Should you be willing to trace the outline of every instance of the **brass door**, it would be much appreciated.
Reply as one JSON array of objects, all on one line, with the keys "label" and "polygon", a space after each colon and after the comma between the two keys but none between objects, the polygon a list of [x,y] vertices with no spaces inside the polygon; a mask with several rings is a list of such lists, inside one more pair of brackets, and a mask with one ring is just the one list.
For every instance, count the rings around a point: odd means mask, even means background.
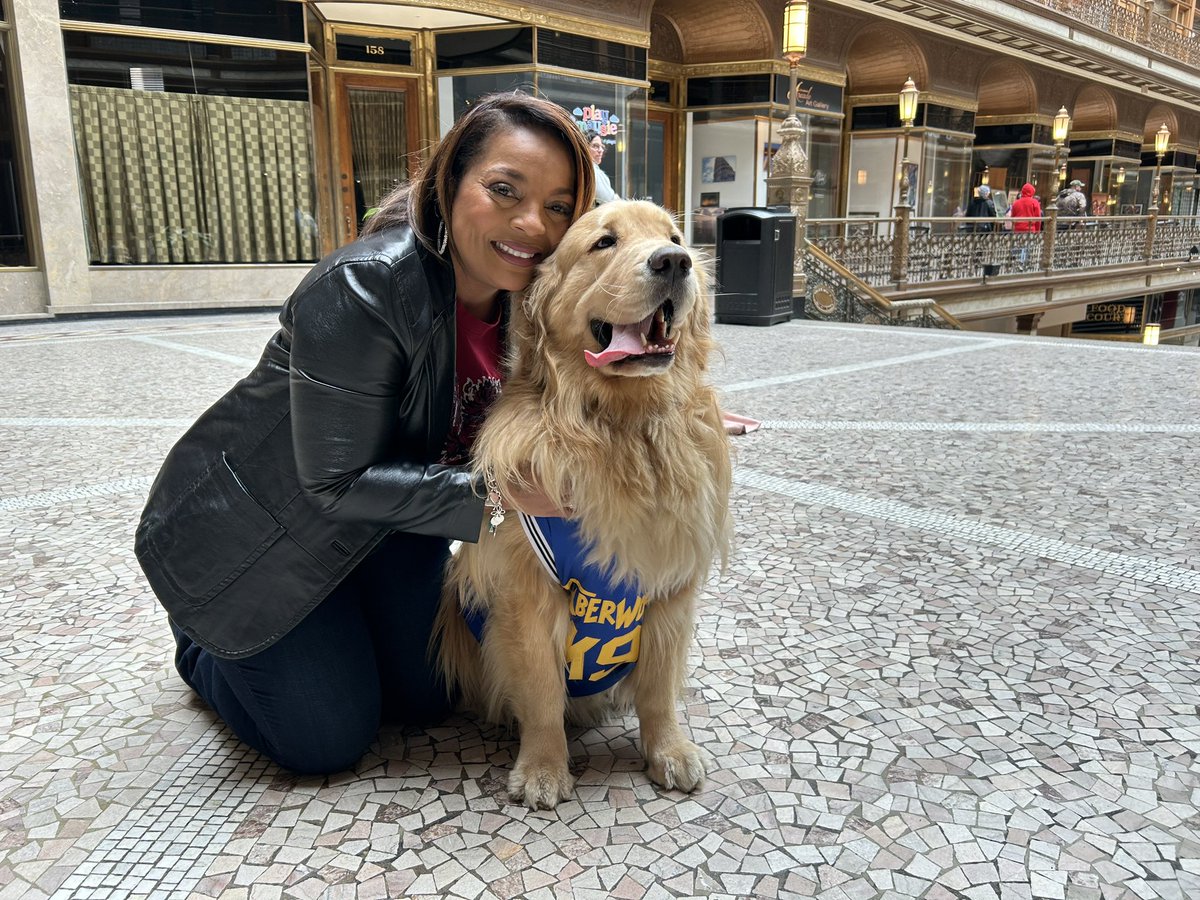
[{"label": "brass door", "polygon": [[418,162],[419,118],[417,80],[409,78],[342,73],[335,73],[335,81],[338,146],[338,164],[339,237],[342,244],[356,238],[365,218],[394,187],[411,176]]}]

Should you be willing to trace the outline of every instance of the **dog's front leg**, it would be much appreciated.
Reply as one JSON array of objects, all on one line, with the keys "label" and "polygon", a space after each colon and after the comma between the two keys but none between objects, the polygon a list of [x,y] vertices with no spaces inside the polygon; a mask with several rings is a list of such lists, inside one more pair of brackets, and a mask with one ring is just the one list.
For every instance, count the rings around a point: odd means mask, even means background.
[{"label": "dog's front leg", "polygon": [[677,718],[675,706],[679,689],[683,683],[693,624],[694,592],[688,591],[683,594],[648,604],[643,624],[639,660],[634,671],[634,697],[645,758],[651,780],[665,788],[692,792],[702,784],[707,768],[703,751],[685,736]]},{"label": "dog's front leg", "polygon": [[493,637],[505,645],[491,647],[490,663],[495,669],[493,683],[503,685],[508,706],[519,725],[520,743],[517,759],[508,781],[508,792],[511,799],[523,802],[532,809],[551,809],[570,795],[574,780],[569,771],[564,719],[566,698],[564,672],[566,613],[561,589],[544,582],[527,588],[529,594],[511,605],[515,615],[506,616],[502,629]]}]

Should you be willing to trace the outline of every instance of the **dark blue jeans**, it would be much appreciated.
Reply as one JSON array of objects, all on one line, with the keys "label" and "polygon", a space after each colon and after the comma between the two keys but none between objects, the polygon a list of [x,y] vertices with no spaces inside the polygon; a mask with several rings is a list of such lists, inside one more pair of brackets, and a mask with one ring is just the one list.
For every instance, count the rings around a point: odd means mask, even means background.
[{"label": "dark blue jeans", "polygon": [[275,643],[253,656],[229,661],[208,653],[172,624],[177,646],[175,665],[181,676],[242,740],[288,770],[304,774],[324,774],[352,768],[375,738],[382,720],[417,725],[431,724],[448,714],[452,705],[427,649],[437,608],[448,545],[446,539],[395,533],[382,541],[310,615]]}]

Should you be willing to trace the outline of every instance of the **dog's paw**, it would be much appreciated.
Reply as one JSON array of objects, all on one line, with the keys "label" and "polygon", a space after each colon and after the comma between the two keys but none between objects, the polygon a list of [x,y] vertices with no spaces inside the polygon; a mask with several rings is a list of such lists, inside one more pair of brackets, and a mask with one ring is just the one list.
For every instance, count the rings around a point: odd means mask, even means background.
[{"label": "dog's paw", "polygon": [[573,789],[574,779],[565,765],[532,764],[524,765],[519,760],[508,780],[508,795],[513,802],[522,802],[531,809],[554,809],[560,801],[569,797]]},{"label": "dog's paw", "polygon": [[687,792],[693,792],[702,785],[707,771],[706,755],[699,747],[690,741],[684,740],[649,755],[647,759],[649,777],[657,784],[667,789],[675,789]]}]

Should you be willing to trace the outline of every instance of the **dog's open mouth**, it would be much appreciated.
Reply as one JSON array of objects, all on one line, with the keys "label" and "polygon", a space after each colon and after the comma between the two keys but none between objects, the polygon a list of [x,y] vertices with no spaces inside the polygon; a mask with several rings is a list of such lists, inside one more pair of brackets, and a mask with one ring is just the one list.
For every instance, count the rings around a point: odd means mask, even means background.
[{"label": "dog's open mouth", "polygon": [[590,324],[591,333],[602,349],[599,353],[585,349],[585,358],[590,366],[599,368],[633,358],[652,357],[656,361],[669,359],[675,353],[675,341],[670,337],[674,314],[674,304],[669,298],[651,314],[639,322],[627,324],[617,324],[598,319],[592,320]]}]

